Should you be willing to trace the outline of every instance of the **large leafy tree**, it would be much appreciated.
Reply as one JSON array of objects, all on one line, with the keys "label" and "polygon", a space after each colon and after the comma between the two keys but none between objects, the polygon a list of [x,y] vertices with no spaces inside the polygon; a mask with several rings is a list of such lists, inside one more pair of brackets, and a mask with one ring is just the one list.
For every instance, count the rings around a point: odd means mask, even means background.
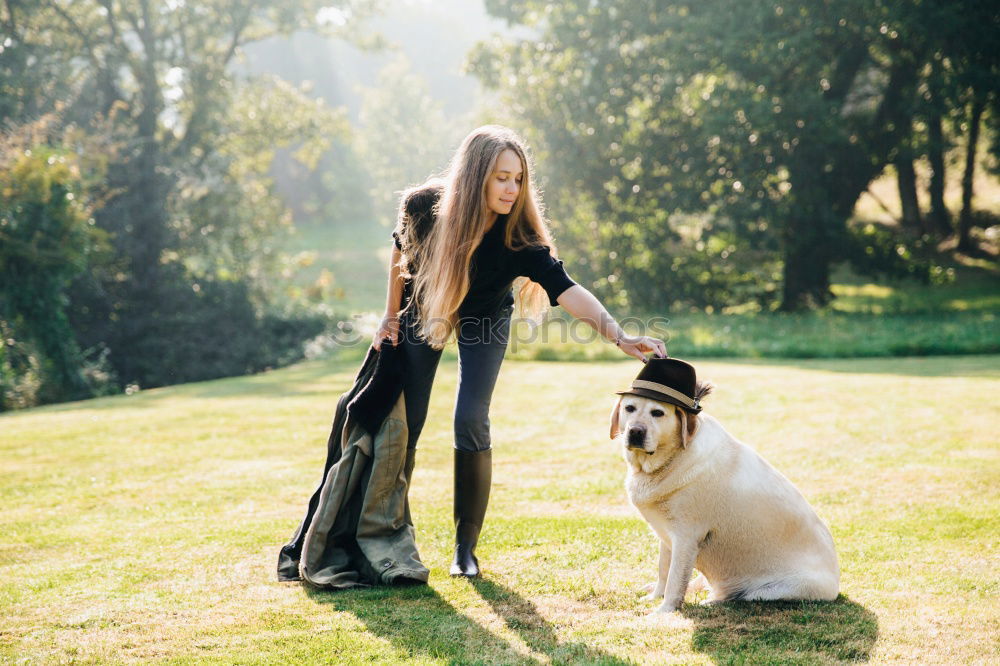
[{"label": "large leafy tree", "polygon": [[[790,310],[828,302],[830,266],[847,243],[846,223],[858,197],[893,159],[914,118],[919,75],[933,50],[929,38],[940,12],[963,10],[933,1],[921,5],[883,0],[790,0],[608,1],[566,0],[556,3],[489,0],[490,12],[535,28],[532,38],[483,44],[471,60],[484,83],[502,86],[512,109],[526,122],[552,173],[548,198],[560,204],[560,211],[590,221],[569,230],[583,247],[600,238],[602,251],[590,254],[594,274],[620,275],[642,305],[661,306],[656,292],[669,291],[673,276],[685,277],[672,291],[702,280],[708,288],[713,273],[723,273],[743,256],[775,246],[782,263],[781,307]],[[672,248],[685,240],[685,225],[672,222],[677,213],[705,213],[711,221],[692,235],[713,255],[682,264]]]},{"label": "large leafy tree", "polygon": [[[253,369],[257,361],[241,357],[228,364],[206,362],[229,354],[234,347],[223,332],[212,333],[199,315],[232,304],[250,324],[263,305],[267,265],[275,254],[269,241],[288,219],[267,173],[275,147],[300,147],[301,160],[314,163],[329,137],[344,135],[346,120],[289,85],[241,74],[237,62],[244,44],[300,30],[322,31],[368,47],[378,42],[357,26],[374,4],[366,0],[303,0],[293,3],[259,0],[154,1],[150,0],[9,0],[0,9],[4,49],[0,56],[0,86],[18,98],[0,105],[6,124],[24,122],[40,110],[58,110],[64,123],[88,127],[96,117],[109,125],[120,151],[107,165],[108,187],[115,194],[95,215],[98,226],[108,232],[117,252],[117,261],[86,274],[74,285],[75,328],[84,345],[107,343],[120,380],[146,386]],[[205,348],[187,344],[196,329],[204,334]],[[32,83],[39,70],[53,81],[37,89]],[[164,358],[172,358],[174,367],[164,370]],[[182,348],[191,352],[182,359],[175,354]]]}]

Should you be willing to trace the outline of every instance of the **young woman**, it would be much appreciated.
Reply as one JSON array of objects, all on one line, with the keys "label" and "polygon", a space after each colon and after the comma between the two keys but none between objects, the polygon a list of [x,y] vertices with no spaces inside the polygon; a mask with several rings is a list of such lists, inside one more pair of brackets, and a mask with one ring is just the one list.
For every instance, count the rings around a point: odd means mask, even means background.
[{"label": "young woman", "polygon": [[434,179],[404,192],[394,239],[385,315],[372,343],[377,350],[386,339],[404,346],[404,394],[409,435],[406,473],[412,473],[416,445],[424,423],[434,377],[444,343],[455,333],[459,352],[459,378],[454,420],[454,517],[456,525],[456,548],[450,573],[457,576],[477,576],[480,570],[474,552],[483,523],[491,485],[491,452],[489,405],[507,343],[515,300],[512,291],[515,278],[526,277],[516,290],[521,313],[538,320],[547,305],[560,305],[627,354],[646,362],[645,352],[667,356],[664,341],[648,336],[629,337],[592,294],[569,277],[556,253],[532,178],[524,142],[509,128],[490,124],[472,131],[463,141],[443,177]]}]

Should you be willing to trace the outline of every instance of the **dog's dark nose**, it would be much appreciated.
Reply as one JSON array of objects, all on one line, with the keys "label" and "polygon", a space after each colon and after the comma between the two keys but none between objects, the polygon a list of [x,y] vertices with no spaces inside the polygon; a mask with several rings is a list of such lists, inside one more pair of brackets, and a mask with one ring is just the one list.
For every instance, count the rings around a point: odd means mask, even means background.
[{"label": "dog's dark nose", "polygon": [[646,432],[645,428],[632,426],[628,429],[627,436],[628,447],[633,448],[644,448]]}]

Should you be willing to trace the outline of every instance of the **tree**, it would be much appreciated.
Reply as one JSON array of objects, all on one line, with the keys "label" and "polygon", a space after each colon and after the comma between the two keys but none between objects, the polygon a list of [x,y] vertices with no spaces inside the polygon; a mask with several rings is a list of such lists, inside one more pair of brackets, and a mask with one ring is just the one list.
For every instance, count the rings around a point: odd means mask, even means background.
[{"label": "tree", "polygon": [[[80,276],[72,290],[74,328],[84,345],[102,340],[112,348],[111,359],[122,381],[151,386],[171,379],[158,366],[169,350],[194,348],[182,344],[191,333],[180,322],[194,322],[191,313],[204,311],[208,292],[230,294],[219,301],[252,313],[264,308],[265,267],[274,255],[269,239],[288,221],[266,172],[275,147],[306,147],[312,161],[330,136],[344,135],[344,118],[287,86],[239,75],[234,65],[244,44],[297,30],[320,30],[364,46],[378,45],[377,38],[356,28],[373,4],[365,0],[280,2],[221,0],[155,3],[150,0],[45,0],[31,4],[12,0],[0,8],[0,21],[18,58],[11,67],[0,67],[0,84],[24,97],[20,103],[3,105],[8,122],[39,108],[59,107],[64,124],[86,127],[96,118],[112,119],[114,135],[123,149],[107,166],[108,187],[116,194],[94,215],[98,226],[109,234],[119,260],[114,269]],[[31,69],[22,65],[33,60],[59,80],[42,94],[31,90]],[[204,350],[173,370],[176,382],[202,375]],[[244,372],[253,362],[235,358],[231,372]],[[220,355],[230,351],[219,335]],[[206,283],[220,281],[220,289],[208,288]],[[243,327],[248,336],[258,329]]]},{"label": "tree", "polygon": [[943,119],[948,110],[947,101],[943,92],[943,85],[941,72],[942,66],[938,55],[930,63],[926,85],[927,89],[924,96],[926,102],[921,109],[927,128],[927,154],[931,172],[928,193],[930,197],[930,217],[932,232],[942,237],[949,235],[952,230],[951,216],[944,201],[945,181],[945,154],[948,148],[943,127]]},{"label": "tree", "polygon": [[993,45],[1000,26],[1000,13],[993,3],[977,0],[955,3],[942,0],[926,0],[920,3],[899,5],[898,11],[923,30],[927,44],[926,61],[921,69],[917,102],[917,116],[927,137],[915,136],[915,155],[923,144],[931,166],[930,199],[931,228],[923,230],[943,238],[953,232],[951,216],[944,202],[945,170],[944,152],[955,143],[964,144],[966,151],[962,182],[962,203],[957,231],[959,249],[971,252],[973,177],[977,161],[976,148],[983,117],[987,118],[1000,84],[1000,56]]},{"label": "tree", "polygon": [[916,154],[912,144],[915,138],[911,135],[901,141],[895,162],[898,189],[901,205],[901,225],[919,237],[923,232],[923,221],[918,198],[917,178],[914,163]]},{"label": "tree", "polygon": [[[782,262],[781,308],[789,310],[824,304],[830,300],[830,267],[850,241],[845,225],[861,192],[894,160],[912,125],[919,74],[931,51],[929,11],[894,2],[791,0],[637,2],[569,0],[560,3],[489,1],[490,12],[535,28],[537,38],[483,45],[471,58],[484,84],[502,81],[508,102],[525,118],[559,175],[552,183],[565,190],[595,219],[596,237],[632,236],[619,261],[638,255],[642,264],[632,277],[650,285],[668,281],[673,265],[651,255],[668,253],[678,234],[669,231],[671,214],[706,213],[715,227],[706,239],[700,231],[690,235],[727,250],[727,257],[739,256],[745,247],[763,249],[775,243]],[[709,273],[726,262],[714,262]]]},{"label": "tree", "polygon": [[979,136],[984,114],[998,100],[1000,87],[1000,55],[995,46],[996,35],[1000,32],[1000,11],[993,2],[969,2],[960,14],[956,12],[941,34],[941,52],[953,69],[953,90],[955,106],[963,111],[960,126],[966,130],[966,156],[962,180],[962,200],[957,229],[957,249],[967,253],[975,251],[971,235],[973,223],[972,197]]}]

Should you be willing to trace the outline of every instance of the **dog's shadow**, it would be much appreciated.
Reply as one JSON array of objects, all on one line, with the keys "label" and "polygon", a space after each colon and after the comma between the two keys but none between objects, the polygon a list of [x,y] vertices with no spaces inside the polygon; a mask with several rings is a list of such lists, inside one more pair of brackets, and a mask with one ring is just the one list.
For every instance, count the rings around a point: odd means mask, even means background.
[{"label": "dog's shadow", "polygon": [[710,606],[686,605],[683,614],[694,623],[692,646],[695,651],[708,655],[717,663],[868,661],[878,636],[878,623],[875,614],[842,594],[834,602],[731,602]]}]

